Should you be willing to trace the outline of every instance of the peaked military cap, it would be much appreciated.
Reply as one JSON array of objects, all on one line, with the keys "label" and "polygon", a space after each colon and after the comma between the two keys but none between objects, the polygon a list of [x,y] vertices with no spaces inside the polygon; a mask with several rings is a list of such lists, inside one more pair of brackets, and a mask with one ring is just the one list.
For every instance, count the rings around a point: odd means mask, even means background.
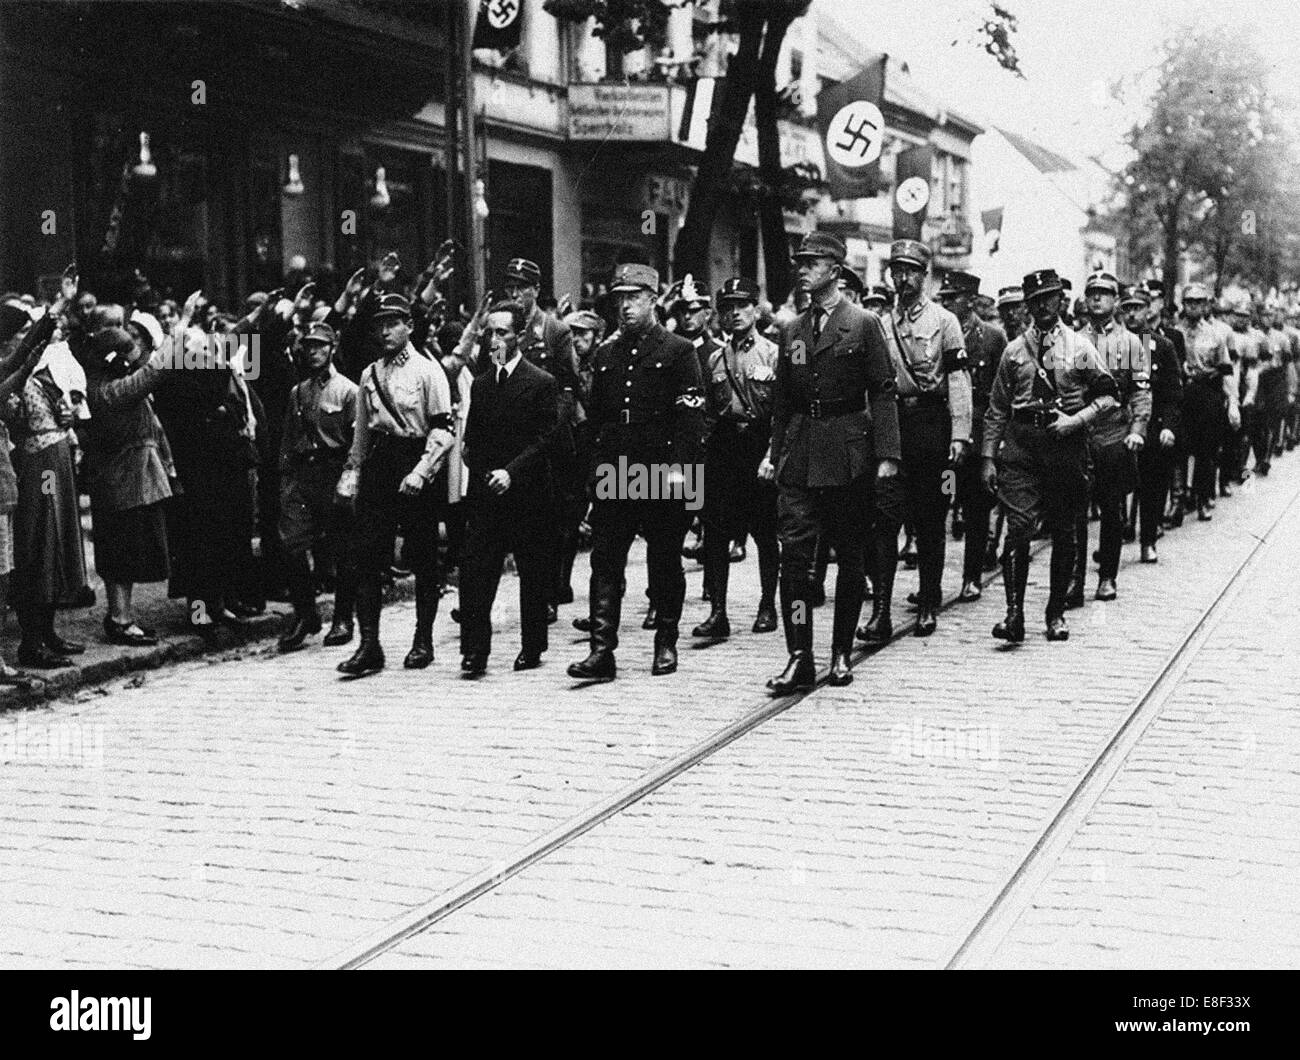
[{"label": "peaked military cap", "polygon": [[830,233],[818,232],[811,232],[804,236],[793,256],[796,259],[804,257],[830,257],[837,263],[843,263],[847,255],[845,244],[838,238]]},{"label": "peaked military cap", "polygon": [[517,280],[533,286],[541,286],[541,274],[539,266],[533,261],[522,258],[514,258],[506,266],[505,275],[507,280]]},{"label": "peaked military cap", "polygon": [[864,291],[864,283],[857,271],[846,265],[840,265],[839,282],[842,288],[856,292],[860,298]]},{"label": "peaked military cap", "polygon": [[1143,286],[1134,284],[1126,284],[1121,287],[1119,305],[1124,306],[1137,305],[1148,306],[1151,301],[1151,295]]},{"label": "peaked military cap", "polygon": [[610,292],[615,293],[645,289],[657,294],[659,287],[659,272],[648,264],[626,263],[616,266]]},{"label": "peaked military cap", "polygon": [[922,242],[911,239],[900,239],[891,243],[888,260],[888,264],[903,263],[910,263],[922,268],[928,268],[932,255],[930,249]]},{"label": "peaked military cap", "polygon": [[710,307],[710,300],[706,292],[698,288],[691,273],[686,275],[682,280],[676,282],[670,289],[668,302],[671,309],[685,308],[692,311]]},{"label": "peaked military cap", "polygon": [[716,294],[715,302],[719,304],[725,301],[746,301],[757,304],[759,297],[759,288],[755,281],[746,277],[734,277],[726,281]]},{"label": "peaked military cap", "polygon": [[938,293],[939,298],[954,295],[968,295],[973,296],[979,293],[981,279],[970,273],[954,269],[947,274]]},{"label": "peaked military cap", "polygon": [[1183,301],[1193,300],[1202,301],[1208,301],[1210,297],[1210,293],[1204,284],[1198,283],[1188,283],[1183,290]]},{"label": "peaked military cap", "polygon": [[1009,285],[999,289],[996,303],[998,307],[1023,304],[1024,300],[1024,289],[1019,285]]},{"label": "peaked military cap", "polygon": [[1037,296],[1052,293],[1060,293],[1065,289],[1061,279],[1054,269],[1042,269],[1028,274],[1024,277],[1022,285],[1024,297],[1027,302]]},{"label": "peaked military cap", "polygon": [[302,338],[302,342],[318,342],[333,345],[336,339],[336,334],[333,328],[327,322],[312,322]]},{"label": "peaked military cap", "polygon": [[378,307],[373,315],[373,320],[385,316],[397,316],[409,318],[411,314],[409,300],[399,293],[389,293],[382,296]]},{"label": "peaked military cap", "polygon": [[1119,295],[1120,286],[1116,276],[1104,270],[1098,270],[1090,274],[1085,281],[1085,293],[1094,289],[1103,290],[1114,295]]},{"label": "peaked military cap", "polygon": [[893,293],[892,289],[885,285],[873,285],[868,293],[864,295],[863,300],[864,304],[877,304],[887,306],[891,305],[893,300]]}]

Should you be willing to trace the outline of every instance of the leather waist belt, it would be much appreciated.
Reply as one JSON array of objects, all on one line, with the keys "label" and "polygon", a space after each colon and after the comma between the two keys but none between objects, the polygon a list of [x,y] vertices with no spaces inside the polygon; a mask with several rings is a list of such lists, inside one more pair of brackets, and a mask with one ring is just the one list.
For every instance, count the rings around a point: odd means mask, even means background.
[{"label": "leather waist belt", "polygon": [[816,419],[849,414],[865,410],[866,404],[865,395],[853,398],[826,400],[817,399],[802,406],[795,404],[794,411]]},{"label": "leather waist belt", "polygon": [[946,408],[947,401],[943,394],[936,393],[924,393],[916,395],[899,397],[899,404],[903,409],[910,410],[925,408]]},{"label": "leather waist belt", "polygon": [[626,408],[619,411],[617,422],[626,425],[638,425],[667,419],[671,413],[640,413]]}]

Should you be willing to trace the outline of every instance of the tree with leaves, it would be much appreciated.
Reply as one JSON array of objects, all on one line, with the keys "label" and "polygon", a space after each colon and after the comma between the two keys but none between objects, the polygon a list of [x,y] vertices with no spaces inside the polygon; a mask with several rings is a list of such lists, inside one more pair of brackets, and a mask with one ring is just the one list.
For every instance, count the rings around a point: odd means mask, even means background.
[{"label": "tree with leaves", "polygon": [[[1269,259],[1267,248],[1276,244],[1280,235],[1265,226],[1283,227],[1286,212],[1271,201],[1283,175],[1289,151],[1277,103],[1268,90],[1269,65],[1255,46],[1247,29],[1191,26],[1179,30],[1166,42],[1148,118],[1130,131],[1127,140],[1135,155],[1120,177],[1125,203],[1121,217],[1133,237],[1130,246],[1132,261],[1140,268],[1161,260],[1167,300],[1172,300],[1178,276],[1180,254],[1189,250],[1210,260],[1216,276],[1216,289],[1221,289],[1234,259],[1275,284],[1278,261]],[[1149,239],[1153,227],[1160,239]]]}]

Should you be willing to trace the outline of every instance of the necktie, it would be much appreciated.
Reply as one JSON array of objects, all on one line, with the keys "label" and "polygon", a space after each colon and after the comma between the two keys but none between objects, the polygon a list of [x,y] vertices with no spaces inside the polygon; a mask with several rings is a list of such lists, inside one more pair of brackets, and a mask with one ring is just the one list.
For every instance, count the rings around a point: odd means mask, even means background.
[{"label": "necktie", "polygon": [[498,368],[497,383],[498,387],[504,387],[508,378],[508,373],[505,367],[502,366]]},{"label": "necktie", "polygon": [[819,339],[824,325],[825,311],[821,306],[814,306],[813,313],[813,339],[815,344]]}]

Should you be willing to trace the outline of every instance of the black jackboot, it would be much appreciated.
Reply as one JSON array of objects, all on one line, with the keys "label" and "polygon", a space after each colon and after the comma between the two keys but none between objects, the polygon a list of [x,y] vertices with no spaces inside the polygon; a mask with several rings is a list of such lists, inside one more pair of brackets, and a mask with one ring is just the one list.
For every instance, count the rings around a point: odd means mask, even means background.
[{"label": "black jackboot", "polygon": [[354,568],[339,567],[335,592],[333,616],[330,628],[323,640],[325,646],[338,646],[350,643],[354,632],[353,616],[357,589],[357,576]]},{"label": "black jackboot", "polygon": [[345,675],[358,676],[384,669],[385,659],[379,639],[379,625],[382,602],[378,575],[368,574],[359,580],[356,596],[356,608],[361,641],[358,649],[349,659],[338,665],[337,670]]},{"label": "black jackboot", "polygon": [[658,676],[670,674],[676,671],[678,663],[677,645],[678,635],[678,627],[674,625],[658,628],[655,633],[654,644],[654,653],[652,667],[652,675]]},{"label": "black jackboot", "polygon": [[424,669],[434,661],[434,651],[432,643],[432,629],[436,617],[441,591],[441,587],[433,576],[416,574],[416,626],[411,648],[404,660],[404,669]]},{"label": "black jackboot", "polygon": [[789,653],[787,665],[781,673],[767,681],[766,687],[778,695],[787,695],[797,690],[814,687],[816,681],[816,669],[812,653],[813,631],[812,617],[813,609],[808,595],[809,587],[805,586],[796,594],[784,578],[781,587],[781,604],[783,624]]},{"label": "black jackboot", "polygon": [[1014,547],[1009,544],[1004,548],[1002,562],[1007,611],[1005,618],[993,627],[992,636],[1013,643],[1022,643],[1025,637],[1025,629],[1023,607],[1028,572],[1029,546],[1025,543]]},{"label": "black jackboot", "polygon": [[891,612],[893,587],[898,564],[897,541],[897,530],[892,534],[886,533],[874,535],[872,549],[875,559],[875,568],[873,576],[874,590],[872,601],[872,613],[866,624],[857,630],[857,638],[870,643],[883,643],[889,641],[893,635]]},{"label": "black jackboot", "polygon": [[1081,551],[1075,541],[1075,551],[1071,554],[1068,544],[1058,537],[1053,540],[1050,569],[1049,596],[1046,609],[1046,634],[1048,641],[1068,640],[1068,627],[1064,618],[1064,612],[1068,608],[1067,589],[1073,589],[1072,574],[1077,573],[1078,567],[1077,556]]},{"label": "black jackboot", "polygon": [[321,632],[321,619],[316,606],[311,574],[304,554],[284,556],[284,571],[294,612],[287,628],[277,643],[278,650],[283,653],[294,651],[302,646],[307,636]]},{"label": "black jackboot", "polygon": [[622,595],[619,585],[611,580],[605,581],[593,573],[591,582],[590,621],[590,653],[584,660],[571,664],[567,669],[568,676],[581,681],[610,681],[616,677],[615,650],[620,616]]}]

